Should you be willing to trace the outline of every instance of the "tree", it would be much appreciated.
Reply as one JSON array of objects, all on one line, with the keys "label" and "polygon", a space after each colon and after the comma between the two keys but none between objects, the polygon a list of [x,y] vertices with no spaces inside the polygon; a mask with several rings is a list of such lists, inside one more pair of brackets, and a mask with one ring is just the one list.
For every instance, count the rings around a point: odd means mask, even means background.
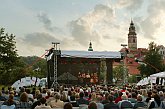
[{"label": "tree", "polygon": [[157,45],[153,42],[152,41],[149,45],[147,54],[146,55],[144,58],[145,59],[141,62],[144,64],[141,64],[138,68],[140,71],[142,76],[143,75],[148,76],[155,73],[159,72],[164,71],[164,67],[163,60],[161,56],[158,51],[159,51],[159,49]]},{"label": "tree", "polygon": [[116,81],[123,80],[124,70],[124,66],[122,65],[120,65],[114,68],[113,69],[113,77],[115,80]]},{"label": "tree", "polygon": [[14,78],[13,73],[13,72],[17,72],[15,71],[19,69],[16,69],[17,64],[18,66],[19,60],[19,59],[16,48],[15,36],[12,34],[8,35],[10,34],[4,32],[5,30],[6,29],[2,28],[0,30],[0,70],[1,68],[0,72],[1,76],[0,77],[0,83],[2,84],[6,84],[12,82],[12,78]]},{"label": "tree", "polygon": [[47,71],[47,67],[46,64],[47,64],[45,59],[35,56],[29,56],[27,57],[20,57],[21,59],[25,64],[28,68],[27,69],[27,73],[28,71],[27,76],[33,76],[41,78],[48,76],[46,75]]},{"label": "tree", "polygon": [[99,60],[101,61],[100,65],[100,78],[99,79],[103,81],[100,81],[104,83],[102,84],[106,84],[107,83],[106,79],[107,81],[107,74],[106,76],[107,72],[106,59],[103,58]]}]

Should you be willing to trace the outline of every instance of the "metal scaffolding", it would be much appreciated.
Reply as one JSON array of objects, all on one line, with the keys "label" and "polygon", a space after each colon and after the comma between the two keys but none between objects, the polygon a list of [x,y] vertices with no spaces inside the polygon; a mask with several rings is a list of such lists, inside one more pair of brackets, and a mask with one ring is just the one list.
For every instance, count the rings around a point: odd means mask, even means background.
[{"label": "metal scaffolding", "polygon": [[60,55],[60,50],[57,50],[58,43],[59,44],[61,43],[56,42],[52,42],[52,43],[54,47],[53,51],[54,61],[54,77],[53,78],[54,80],[51,86],[53,88],[57,89],[58,85],[57,76],[57,56]]}]

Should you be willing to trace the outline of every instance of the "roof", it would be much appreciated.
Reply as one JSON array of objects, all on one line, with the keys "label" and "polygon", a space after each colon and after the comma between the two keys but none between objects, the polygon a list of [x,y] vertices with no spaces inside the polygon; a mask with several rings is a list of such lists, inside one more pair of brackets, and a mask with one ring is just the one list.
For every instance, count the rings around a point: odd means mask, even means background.
[{"label": "roof", "polygon": [[120,52],[110,51],[61,51],[61,57],[73,57],[88,58],[121,58],[121,53]]}]

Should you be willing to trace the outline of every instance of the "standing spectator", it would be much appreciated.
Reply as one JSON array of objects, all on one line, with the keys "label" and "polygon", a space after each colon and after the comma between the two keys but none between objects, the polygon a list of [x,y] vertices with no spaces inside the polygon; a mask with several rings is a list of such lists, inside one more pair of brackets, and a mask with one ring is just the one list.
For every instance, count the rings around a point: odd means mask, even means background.
[{"label": "standing spectator", "polygon": [[114,97],[111,95],[108,96],[109,101],[110,102],[104,105],[104,109],[119,109],[118,105],[113,102],[114,101]]}]

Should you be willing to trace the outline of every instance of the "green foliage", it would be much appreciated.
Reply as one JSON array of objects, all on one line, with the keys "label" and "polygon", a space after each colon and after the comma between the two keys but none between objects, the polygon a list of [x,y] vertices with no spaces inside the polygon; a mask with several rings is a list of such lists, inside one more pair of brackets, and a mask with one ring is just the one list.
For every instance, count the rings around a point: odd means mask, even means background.
[{"label": "green foliage", "polygon": [[114,68],[113,69],[113,76],[116,81],[123,80],[124,70],[124,66],[122,65],[120,65]]},{"label": "green foliage", "polygon": [[3,28],[1,28],[0,31],[0,84],[2,85],[6,85],[13,84],[15,81],[20,79],[26,76],[31,76],[40,77],[46,77],[46,71],[47,73],[46,64],[46,60],[44,59],[40,59],[36,56],[26,57],[19,57],[17,53],[16,46],[15,36],[12,34],[5,33],[5,29]]},{"label": "green foliage", "polygon": [[137,83],[137,79],[136,75],[131,75],[130,77],[129,75],[128,82],[129,83]]},{"label": "green foliage", "polygon": [[15,40],[15,36],[12,34],[8,35],[10,34],[4,32],[5,30],[6,29],[2,28],[0,30],[0,76],[1,74],[0,79],[0,84],[4,84],[3,85],[12,83],[15,79],[15,76],[19,76],[17,74],[17,72],[19,72],[21,66],[23,66],[23,64],[20,64],[20,62],[17,52],[15,44],[16,44]]},{"label": "green foliage", "polygon": [[100,81],[104,83],[106,82],[106,71],[107,73],[106,60],[105,59],[101,59],[100,68],[100,72],[99,79],[103,81]]},{"label": "green foliage", "polygon": [[21,57],[21,60],[25,63],[28,68],[27,69],[28,75],[26,76],[32,76],[39,77],[40,78],[48,76],[45,74],[47,74],[46,61],[45,59],[35,56],[29,56],[27,57]]},{"label": "green foliage", "polygon": [[141,64],[138,68],[140,71],[142,75],[143,77],[143,75],[148,76],[155,73],[159,72],[164,71],[164,67],[163,60],[161,57],[161,56],[158,51],[159,51],[159,49],[157,45],[153,42],[152,42],[149,44],[148,51],[145,57],[144,56],[143,64]]}]

